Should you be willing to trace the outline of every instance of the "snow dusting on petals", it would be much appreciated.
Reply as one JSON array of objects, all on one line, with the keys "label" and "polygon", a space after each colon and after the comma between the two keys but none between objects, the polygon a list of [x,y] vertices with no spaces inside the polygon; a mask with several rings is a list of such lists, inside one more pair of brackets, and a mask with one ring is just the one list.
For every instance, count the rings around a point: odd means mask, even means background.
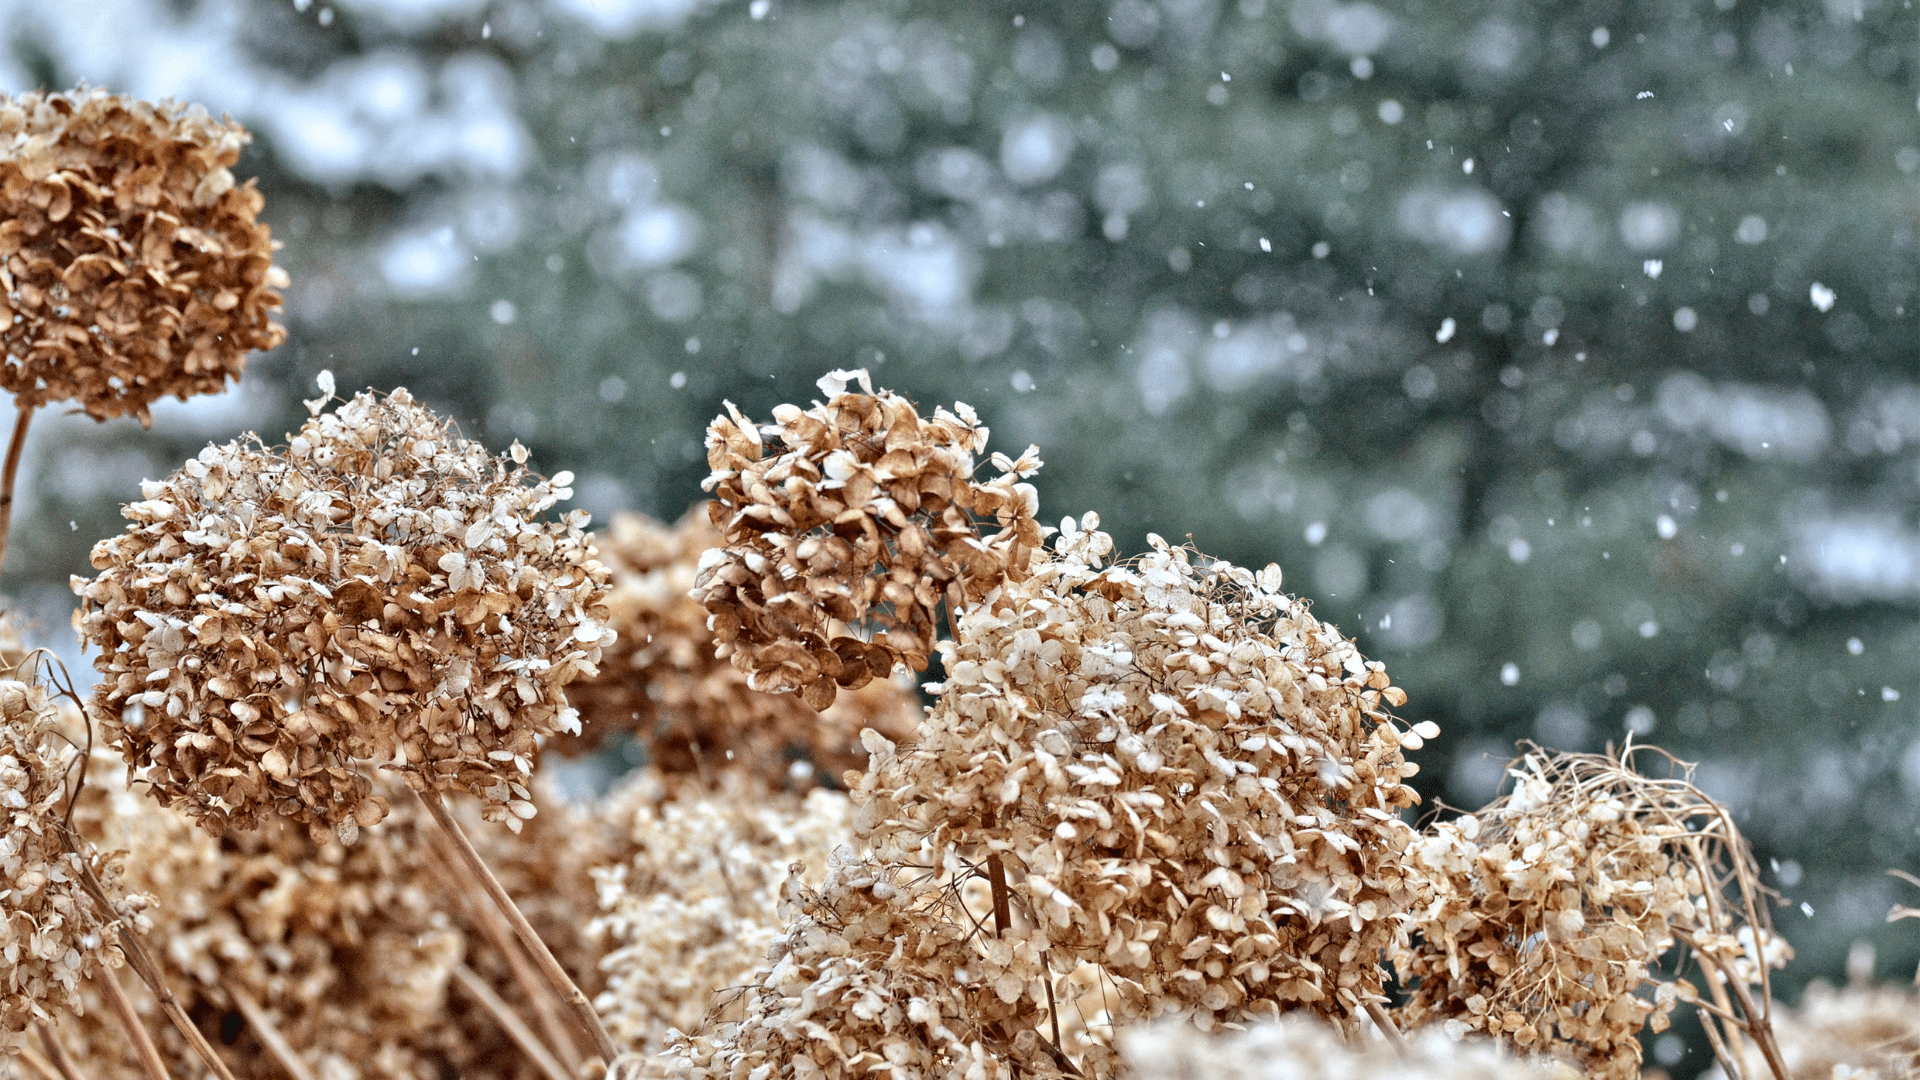
[{"label": "snow dusting on petals", "polygon": [[483,798],[489,818],[517,828],[538,739],[558,733],[573,717],[563,687],[596,669],[601,649],[613,641],[604,604],[607,570],[592,559],[580,512],[554,522],[546,514],[562,496],[554,486],[469,440],[401,389],[384,398],[365,392],[306,422],[285,453],[251,437],[205,450],[122,512],[133,524],[92,551],[97,578],[75,578],[81,635],[102,650],[93,705],[107,735],[159,796],[214,832],[251,828],[275,813],[347,842],[388,810],[368,774],[375,764],[397,770],[421,792],[465,790]]}]

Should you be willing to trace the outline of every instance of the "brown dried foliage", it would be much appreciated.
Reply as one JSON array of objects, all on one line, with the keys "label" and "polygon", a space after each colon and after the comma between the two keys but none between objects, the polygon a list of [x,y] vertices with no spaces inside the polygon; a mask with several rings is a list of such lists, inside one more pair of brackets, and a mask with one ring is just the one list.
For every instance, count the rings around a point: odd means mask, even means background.
[{"label": "brown dried foliage", "polygon": [[[1839,990],[1818,979],[1807,987],[1797,1007],[1776,1009],[1773,1018],[1783,1059],[1790,1068],[1790,1080],[1913,1080],[1920,1077],[1920,988],[1858,983]],[[1768,1066],[1757,1048],[1749,1044],[1743,1048],[1741,1063],[1748,1077],[1769,1077]]]},{"label": "brown dried foliage", "polygon": [[269,227],[256,221],[263,200],[251,182],[236,186],[231,170],[249,136],[238,124],[213,120],[202,109],[137,101],[93,89],[68,93],[32,93],[0,100],[0,337],[7,359],[0,366],[0,385],[25,406],[72,400],[98,421],[130,414],[147,423],[150,404],[162,396],[216,393],[243,371],[248,350],[277,347],[285,331],[269,319],[287,275],[273,265]]},{"label": "brown dried foliage", "polygon": [[[1725,810],[1691,785],[1684,769],[1665,779],[1634,770],[1634,747],[1615,757],[1530,751],[1510,770],[1515,789],[1476,814],[1434,825],[1415,846],[1410,861],[1431,891],[1431,899],[1413,914],[1414,939],[1392,957],[1402,982],[1419,981],[1403,1013],[1414,1024],[1448,1024],[1455,1032],[1480,1031],[1531,1051],[1550,1051],[1578,1061],[1591,1077],[1631,1080],[1639,1075],[1642,1027],[1664,1031],[1675,1004],[1687,1000],[1746,1024],[1766,1021],[1746,988],[1755,985],[1766,1002],[1770,970],[1783,964],[1792,951],[1771,929],[1747,845]],[[1677,943],[1702,970],[1707,992],[1657,965]]]},{"label": "brown dried foliage", "polygon": [[748,768],[722,771],[713,787],[661,784],[649,770],[608,801],[601,816],[624,826],[629,854],[593,871],[601,910],[587,931],[604,955],[599,964],[608,985],[595,1004],[617,1042],[652,1053],[662,1049],[675,1029],[689,1032],[724,1019],[738,1019],[747,985],[784,929],[777,907],[790,864],[809,858],[820,864],[822,854],[851,841],[851,806],[843,794],[817,789],[806,795],[764,792],[764,778]]},{"label": "brown dried foliage", "polygon": [[388,812],[366,766],[383,764],[423,791],[468,790],[484,799],[488,819],[517,825],[535,812],[526,785],[540,738],[578,727],[563,688],[577,676],[590,673],[612,634],[604,625],[605,570],[591,559],[580,511],[554,523],[545,512],[571,494],[568,473],[544,480],[524,470],[525,450],[497,459],[399,389],[384,399],[365,393],[309,420],[281,451],[252,438],[206,449],[122,511],[134,524],[93,548],[97,578],[74,578],[82,637],[102,649],[93,704],[106,733],[160,798],[214,831],[251,828],[276,813],[347,841]]},{"label": "brown dried foliage", "polygon": [[84,1006],[79,991],[81,980],[103,964],[118,968],[124,963],[115,942],[120,925],[138,925],[150,898],[136,892],[115,901],[123,910],[109,910],[81,884],[89,866],[114,897],[121,895],[116,865],[76,850],[76,839],[66,831],[65,817],[80,752],[61,736],[56,703],[40,680],[22,670],[8,669],[0,679],[0,1052],[14,1053],[29,1025],[51,1022],[60,1012]]},{"label": "brown dried foliage", "polygon": [[[1305,1007],[1351,1025],[1353,1013],[1381,993],[1380,953],[1400,935],[1398,916],[1416,897],[1400,857],[1415,836],[1395,811],[1416,802],[1401,749],[1423,737],[1397,728],[1385,708],[1405,698],[1346,640],[1281,591],[1277,567],[1258,574],[1163,544],[1131,563],[1099,569],[1112,544],[1091,517],[1063,529],[1059,553],[961,618],[959,645],[943,647],[948,680],[925,726],[899,748],[870,734],[870,771],[849,779],[870,858],[841,857],[824,890],[797,898],[804,910],[741,1026],[688,1045],[693,1076],[717,1076],[804,1051],[821,1076],[857,1076],[880,1056],[931,1076],[1026,1073],[1113,1075],[1112,1028],[1182,1010],[1204,1029]],[[1079,998],[1090,966],[1106,1006],[1105,1030],[1074,1047],[1050,1040],[1061,1001]],[[996,858],[1005,888],[991,882]]]},{"label": "brown dried foliage", "polygon": [[616,733],[630,730],[645,747],[649,763],[667,773],[693,774],[730,765],[749,770],[775,789],[791,784],[794,765],[837,779],[845,770],[864,768],[866,753],[857,733],[866,726],[898,739],[918,725],[924,711],[910,683],[897,678],[875,679],[818,714],[791,695],[753,691],[746,675],[718,657],[704,606],[690,595],[702,553],[723,541],[702,505],[670,527],[640,514],[622,513],[593,538],[599,557],[612,573],[606,607],[618,640],[604,651],[598,674],[580,679],[569,688],[569,697],[582,712],[583,734],[549,744],[564,754],[595,749]]},{"label": "brown dried foliage", "polygon": [[[216,840],[178,811],[156,807],[124,783],[125,763],[108,761],[98,756],[77,822],[102,848],[124,850],[128,883],[161,898],[151,914],[150,950],[181,1004],[217,1031],[219,1018],[234,1012],[233,990],[257,1000],[315,1075],[409,1080],[439,1074],[460,1050],[458,1031],[448,1023],[451,971],[468,947],[433,879],[422,872],[434,827],[410,798],[397,802],[395,813],[352,845],[316,844],[304,830],[278,820]],[[71,1042],[90,1070],[135,1076],[123,1033],[108,1015],[82,1025]],[[198,1076],[204,1068],[178,1033],[158,1022],[148,1025],[175,1076]],[[285,1075],[250,1035],[231,1057],[239,1076],[278,1080]]]},{"label": "brown dried foliage", "polygon": [[[716,496],[710,513],[726,544],[702,561],[696,585],[721,655],[750,676],[754,689],[794,693],[816,710],[827,708],[841,688],[857,688],[901,665],[923,671],[934,647],[938,607],[955,592],[963,604],[978,601],[1006,580],[1019,580],[1043,537],[1033,487],[1020,482],[1041,466],[1033,447],[1016,462],[995,454],[996,479],[975,481],[975,458],[986,446],[988,432],[965,403],[921,418],[912,402],[889,391],[875,392],[865,371],[831,373],[819,382],[828,400],[804,411],[793,404],[776,407],[772,426],[756,427],[732,406],[707,429],[709,475],[702,487]],[[980,535],[985,522],[999,526],[991,536]]]}]

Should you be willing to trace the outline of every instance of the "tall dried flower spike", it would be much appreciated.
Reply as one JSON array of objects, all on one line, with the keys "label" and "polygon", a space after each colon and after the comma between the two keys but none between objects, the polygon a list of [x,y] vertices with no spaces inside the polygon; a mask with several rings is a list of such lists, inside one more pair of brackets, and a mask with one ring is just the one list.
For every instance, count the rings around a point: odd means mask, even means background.
[{"label": "tall dried flower spike", "polygon": [[157,398],[219,392],[243,371],[248,350],[275,348],[285,332],[269,318],[288,279],[273,263],[269,229],[256,220],[263,200],[251,181],[238,186],[230,170],[250,137],[238,124],[213,119],[198,107],[149,103],[96,90],[36,92],[0,100],[0,279],[0,339],[7,355],[0,382],[25,407],[70,400],[99,421],[128,414],[148,423],[148,408]]},{"label": "tall dried flower spike", "polygon": [[749,688],[747,676],[718,658],[704,607],[690,595],[700,554],[722,542],[703,505],[670,527],[639,514],[622,513],[593,538],[599,557],[613,573],[607,603],[617,642],[605,651],[598,674],[580,679],[569,688],[569,697],[582,712],[583,734],[548,744],[564,754],[596,749],[612,735],[630,731],[645,748],[648,763],[667,773],[695,774],[728,766],[747,769],[776,790],[793,785],[797,771],[809,778],[820,773],[837,781],[843,772],[865,766],[866,754],[858,732],[869,726],[894,739],[902,738],[918,725],[924,710],[913,687],[896,679],[875,679],[818,714],[790,694],[766,694]]},{"label": "tall dried flower spike", "polygon": [[369,766],[391,767],[423,794],[465,789],[485,800],[487,818],[515,826],[535,812],[526,786],[539,739],[578,727],[563,688],[593,670],[612,633],[605,627],[605,570],[591,558],[581,510],[551,522],[546,512],[571,494],[569,473],[544,479],[466,439],[401,389],[384,398],[366,392],[311,418],[283,449],[266,448],[256,436],[206,449],[122,511],[134,523],[91,552],[99,576],[72,582],[84,601],[76,617],[83,639],[101,649],[93,704],[107,734],[158,796],[216,833],[278,814],[347,841],[388,813],[369,777]]},{"label": "tall dried flower spike", "polygon": [[[114,940],[121,927],[139,920],[148,899],[138,893],[118,901],[125,910],[109,910],[84,883],[90,870],[63,822],[79,752],[56,732],[57,709],[43,685],[9,670],[0,680],[0,1052],[15,1053],[30,1025],[52,1022],[58,1012],[78,1004],[79,981],[102,964],[117,968],[123,961]],[[92,873],[111,887],[118,875],[112,864],[98,864]]]},{"label": "tall dried flower spike", "polygon": [[[1456,1033],[1482,1032],[1531,1052],[1550,1051],[1576,1059],[1595,1080],[1634,1080],[1640,1073],[1642,1027],[1663,1031],[1677,1002],[1701,1004],[1703,1021],[1715,1011],[1779,1062],[1767,1021],[1769,970],[1783,965],[1792,949],[1772,931],[1750,851],[1728,812],[1692,785],[1684,769],[1664,779],[1638,772],[1633,757],[1658,751],[1633,747],[1617,756],[1529,751],[1510,771],[1514,789],[1476,814],[1436,824],[1413,847],[1409,864],[1428,896],[1412,916],[1413,939],[1397,947],[1391,960],[1404,986],[1418,981],[1404,1012],[1412,1024],[1442,1024]],[[1678,943],[1702,970],[1706,988],[1659,970],[1661,959]],[[1725,1060],[1730,1030],[1708,1024],[1707,1031]]]},{"label": "tall dried flower spike", "polygon": [[[927,667],[937,633],[936,612],[943,601],[977,602],[1006,580],[1020,580],[1045,533],[1035,519],[1037,496],[1025,479],[1041,467],[1034,447],[1014,461],[994,454],[995,479],[975,481],[976,458],[986,447],[988,431],[964,402],[922,418],[911,401],[889,391],[874,391],[866,370],[832,372],[818,382],[827,400],[808,409],[781,404],[771,426],[756,426],[731,405],[707,432],[713,519],[725,541],[703,559],[696,585],[721,654],[750,676],[755,690],[794,693],[816,710],[826,709],[841,688],[856,688],[902,664],[915,672]],[[983,523],[999,530],[982,537]]]}]

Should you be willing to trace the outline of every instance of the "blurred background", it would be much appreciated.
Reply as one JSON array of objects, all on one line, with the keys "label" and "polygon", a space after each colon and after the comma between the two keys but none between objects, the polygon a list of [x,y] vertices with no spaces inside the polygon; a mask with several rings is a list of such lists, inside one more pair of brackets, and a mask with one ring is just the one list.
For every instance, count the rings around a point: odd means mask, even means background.
[{"label": "blurred background", "polygon": [[[405,385],[495,446],[520,438],[544,470],[574,469],[582,506],[676,517],[701,495],[703,425],[729,398],[760,418],[778,401],[809,401],[825,369],[860,366],[926,405],[972,402],[1008,453],[1039,443],[1044,517],[1096,510],[1129,551],[1151,530],[1255,567],[1269,561],[1410,691],[1406,715],[1442,725],[1418,782],[1429,797],[1472,808],[1491,797],[1516,739],[1591,751],[1634,735],[1698,762],[1701,785],[1735,807],[1784,903],[1775,917],[1799,951],[1788,985],[1842,972],[1850,945],[1873,942],[1881,977],[1905,979],[1920,959],[1920,936],[1882,921],[1891,903],[1918,901],[1883,870],[1920,866],[1920,27],[1909,0],[1451,0],[1088,0],[1076,3],[744,0],[17,0],[0,4],[0,89],[93,85],[225,110],[256,132],[238,174],[257,177],[289,273],[287,341],[226,396],[156,406],[154,432],[72,416],[40,421],[5,585],[69,657],[67,581],[137,489],[210,440],[289,430],[322,367],[348,387]],[[1651,1043],[1650,1062],[1701,1062],[1670,1035]]]}]

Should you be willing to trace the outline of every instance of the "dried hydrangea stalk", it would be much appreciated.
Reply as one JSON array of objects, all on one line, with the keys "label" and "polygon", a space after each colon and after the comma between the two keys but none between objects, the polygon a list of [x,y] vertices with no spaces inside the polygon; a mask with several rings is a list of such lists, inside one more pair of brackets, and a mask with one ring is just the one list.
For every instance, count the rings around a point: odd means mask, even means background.
[{"label": "dried hydrangea stalk", "polygon": [[[365,831],[355,845],[317,844],[299,827],[281,821],[216,840],[178,811],[154,806],[126,785],[124,764],[100,755],[76,816],[76,827],[101,848],[125,851],[122,863],[127,884],[158,897],[147,934],[162,975],[190,1012],[220,1016],[247,1000],[259,1006],[313,1074],[402,1080],[439,1071],[445,1060],[447,998],[451,970],[465,955],[465,942],[432,880],[418,871],[434,827],[404,800],[385,823]],[[192,1076],[200,1071],[192,1049],[170,1031],[161,1045],[174,1076]],[[87,1039],[90,1053],[111,1053],[111,1030]],[[271,1065],[263,1068],[241,1074],[276,1075]],[[94,1067],[104,1073],[111,1058]]]},{"label": "dried hydrangea stalk", "polygon": [[607,602],[617,641],[603,653],[599,674],[576,681],[567,692],[583,718],[583,734],[548,744],[564,754],[597,749],[611,736],[630,731],[642,745],[650,765],[670,774],[692,774],[728,766],[751,771],[771,788],[793,785],[796,770],[810,777],[819,772],[836,780],[847,770],[864,768],[867,755],[857,733],[869,726],[895,740],[916,728],[925,710],[905,673],[871,681],[818,714],[791,695],[753,691],[745,675],[717,656],[705,609],[691,594],[701,553],[723,543],[703,505],[670,526],[638,514],[618,513],[608,528],[592,537],[600,559],[613,572]]},{"label": "dried hydrangea stalk", "polygon": [[256,437],[208,448],[122,511],[134,524],[92,550],[95,579],[74,578],[82,637],[102,649],[94,704],[107,734],[159,797],[212,830],[249,829],[274,813],[348,840],[386,815],[388,800],[374,791],[367,766],[394,768],[422,793],[468,790],[485,800],[488,818],[515,826],[535,812],[526,785],[539,739],[578,727],[563,688],[594,667],[613,634],[604,624],[605,570],[592,560],[580,510],[555,523],[543,515],[570,492],[568,473],[544,480],[524,470],[525,450],[497,459],[399,389],[384,399],[366,392],[309,420],[283,450],[266,448]]},{"label": "dried hydrangea stalk", "polygon": [[82,1006],[78,995],[79,981],[102,966],[117,967],[124,963],[117,938],[124,927],[139,924],[151,899],[137,892],[122,895],[116,908],[88,887],[89,877],[119,894],[117,868],[109,861],[90,868],[64,823],[78,751],[57,733],[57,708],[44,686],[8,671],[0,680],[0,1052],[15,1053],[32,1025],[54,1022],[57,1013]]},{"label": "dried hydrangea stalk", "polygon": [[1240,1030],[1204,1034],[1185,1024],[1164,1022],[1129,1030],[1120,1036],[1121,1056],[1134,1080],[1184,1080],[1203,1077],[1209,1080],[1579,1080],[1580,1074],[1567,1064],[1547,1058],[1517,1059],[1489,1040],[1455,1041],[1434,1028],[1417,1033],[1402,1051],[1381,1043],[1355,1045],[1330,1026],[1298,1014]]},{"label": "dried hydrangea stalk", "polygon": [[[1726,1026],[1706,1030],[1724,1056],[1730,1030],[1743,1029],[1777,1062],[1765,1006],[1755,1004],[1770,999],[1769,970],[1783,965],[1792,950],[1770,927],[1750,851],[1726,810],[1690,784],[1686,772],[1660,780],[1635,771],[1631,746],[1618,757],[1529,751],[1511,771],[1515,789],[1477,813],[1432,826],[1414,847],[1409,861],[1431,896],[1413,915],[1414,938],[1396,949],[1392,959],[1403,985],[1419,980],[1404,1013],[1415,1024],[1443,1024],[1456,1033],[1482,1032],[1530,1051],[1549,1051],[1574,1058],[1595,1078],[1630,1080],[1639,1076],[1642,1028],[1663,1031],[1677,1002],[1692,1002]],[[1659,959],[1678,943],[1684,945],[1708,984],[1705,998],[1690,981],[1658,971]]]},{"label": "dried hydrangea stalk", "polygon": [[[1910,1080],[1920,1072],[1920,992],[1913,987],[1862,982],[1838,989],[1818,979],[1806,988],[1799,1003],[1793,1008],[1778,1007],[1772,1017],[1782,1058],[1792,1066],[1789,1080]],[[1748,1042],[1739,1058],[1743,1076],[1765,1076],[1769,1067],[1760,1048]]]},{"label": "dried hydrangea stalk", "polygon": [[[755,690],[794,693],[817,711],[831,704],[840,688],[856,688],[902,664],[914,671],[924,670],[935,645],[937,608],[944,601],[977,602],[1007,579],[1018,580],[1043,537],[1033,486],[1021,482],[1041,467],[1034,447],[1016,461],[994,454],[997,478],[975,481],[976,455],[985,450],[988,432],[965,403],[922,418],[911,401],[889,391],[875,392],[865,369],[833,372],[818,382],[827,400],[805,410],[790,404],[775,408],[773,425],[755,426],[732,406],[709,426],[707,438],[712,515],[726,542],[702,561],[696,586],[721,654],[749,675]],[[982,523],[997,525],[997,532],[982,537]]]},{"label": "dried hydrangea stalk", "polygon": [[1007,881],[1011,949],[982,975],[1021,988],[1043,977],[1042,956],[1060,973],[1084,961],[1100,967],[1111,986],[1113,1022],[1124,1023],[1180,1008],[1204,1028],[1304,1007],[1346,1023],[1383,993],[1379,954],[1399,936],[1399,916],[1416,896],[1400,857],[1415,835],[1396,815],[1419,799],[1402,781],[1418,768],[1402,756],[1438,729],[1403,730],[1386,711],[1406,700],[1381,668],[1281,589],[1277,566],[1256,573],[1160,542],[1145,557],[1100,569],[1112,546],[1092,517],[1064,523],[1056,557],[1037,566],[1031,579],[961,618],[959,643],[943,656],[948,678],[917,741],[897,749],[881,745],[853,797],[862,806],[855,826],[884,860],[906,864],[939,861],[943,848],[989,870],[998,855]]},{"label": "dried hydrangea stalk", "polygon": [[[819,866],[825,853],[851,841],[851,807],[844,794],[816,789],[804,796],[763,793],[764,780],[754,771],[736,768],[723,771],[713,789],[687,784],[658,802],[646,791],[615,797],[601,815],[623,823],[632,852],[619,861],[593,870],[601,911],[586,931],[604,953],[599,965],[608,982],[596,1005],[619,1044],[656,1053],[676,1031],[693,1032],[714,1023],[740,1019],[746,987],[785,928],[777,911],[791,863],[810,858]],[[818,873],[803,879],[810,887],[821,884]]]},{"label": "dried hydrangea stalk", "polygon": [[230,170],[250,136],[237,124],[212,119],[203,109],[138,101],[95,89],[66,93],[36,92],[0,100],[0,258],[5,260],[0,332],[9,361],[0,367],[0,385],[25,406],[70,400],[98,420],[128,414],[147,422],[149,405],[162,396],[216,393],[242,372],[248,350],[275,348],[285,331],[269,319],[287,275],[273,266],[269,229],[256,220],[263,200],[251,182],[238,186]]}]

